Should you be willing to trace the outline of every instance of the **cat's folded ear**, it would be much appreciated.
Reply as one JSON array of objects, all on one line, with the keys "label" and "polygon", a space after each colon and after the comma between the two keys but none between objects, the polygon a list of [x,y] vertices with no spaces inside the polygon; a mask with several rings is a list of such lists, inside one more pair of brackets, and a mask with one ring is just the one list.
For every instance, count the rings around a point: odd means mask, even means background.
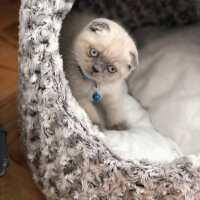
[{"label": "cat's folded ear", "polygon": [[136,69],[138,67],[139,63],[138,59],[138,55],[137,55],[132,52],[130,52],[131,62],[130,66],[129,64],[129,69]]},{"label": "cat's folded ear", "polygon": [[89,29],[94,32],[96,32],[101,31],[99,32],[105,31],[103,30],[109,31],[110,29],[109,25],[105,22],[101,21],[92,21],[90,25],[89,24]]}]

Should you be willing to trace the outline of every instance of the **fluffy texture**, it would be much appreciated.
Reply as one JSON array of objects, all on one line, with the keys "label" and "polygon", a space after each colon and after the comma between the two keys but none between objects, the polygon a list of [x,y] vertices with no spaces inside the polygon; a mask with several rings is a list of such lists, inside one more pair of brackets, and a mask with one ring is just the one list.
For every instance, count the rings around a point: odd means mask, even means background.
[{"label": "fluffy texture", "polygon": [[[112,129],[119,130],[128,128],[122,113],[122,85],[127,77],[138,65],[138,53],[134,41],[122,27],[114,21],[103,18],[98,18],[86,13],[73,13],[70,17],[65,20],[62,27],[60,43],[61,54],[63,55],[63,67],[73,95],[88,114],[93,123],[102,128],[104,123],[107,128]],[[94,102],[93,95],[96,91],[100,94],[100,99],[98,102]],[[106,117],[102,117],[98,112],[103,109]],[[102,107],[101,109],[97,110],[98,105]],[[67,30],[70,26],[70,31]],[[85,76],[87,80],[82,77]]]},{"label": "fluffy texture", "polygon": [[174,140],[181,148],[184,154],[199,153],[200,151],[200,128],[199,124],[200,118],[200,59],[199,55],[200,51],[200,24],[197,24],[188,26],[170,29],[166,28],[156,28],[152,27],[139,29],[134,33],[140,48],[140,67],[130,79],[129,83],[131,94],[135,96],[148,111],[152,122],[158,132]]},{"label": "fluffy texture", "polygon": [[[136,199],[145,200],[156,199],[169,200],[173,199],[180,200],[184,199],[195,200],[200,199],[200,156],[193,155],[179,159],[169,164],[157,164],[144,161],[135,160],[132,162],[124,160],[113,153],[102,141],[101,134],[96,127],[92,125],[88,117],[84,111],[77,103],[71,93],[63,73],[62,62],[59,52],[58,38],[62,21],[66,14],[72,7],[73,1],[67,0],[58,0],[54,1],[44,0],[22,0],[20,12],[19,53],[18,107],[19,111],[20,129],[21,138],[24,144],[29,165],[33,173],[33,177],[39,188],[45,195],[47,199],[57,199],[61,200],[68,199],[94,200],[101,199],[118,200],[123,199]],[[184,23],[183,10],[190,22],[196,20],[199,7],[199,1],[178,1],[164,0],[158,1],[160,4],[153,1],[132,1],[124,0],[122,13],[127,20],[133,18],[129,13],[133,13],[136,3],[139,9],[137,16],[141,26],[143,24],[143,20],[139,18],[143,8],[151,4],[150,10],[159,10],[163,11],[166,3],[178,9],[165,9],[164,20],[172,16],[176,16],[171,22]],[[158,12],[156,18],[152,17],[150,11],[148,16],[145,20],[145,23],[152,23],[152,19],[161,20],[163,16],[163,12]],[[102,1],[96,1],[95,5],[100,4],[106,6],[115,7],[114,2],[102,4]],[[129,27],[131,23],[125,23]],[[121,1],[117,1],[118,6]],[[192,6],[192,12],[189,11]],[[126,11],[131,9],[131,12]]]},{"label": "fluffy texture", "polygon": [[156,0],[158,1],[151,0],[145,1],[147,0],[134,0],[134,2],[131,0],[126,0],[122,2],[121,0],[85,0],[81,1],[77,1],[74,8],[80,11],[84,9],[89,10],[101,16],[105,16],[110,19],[114,19],[123,24],[131,31],[132,31],[139,27],[144,26],[154,25],[169,26],[175,26],[185,24],[189,24],[200,21],[200,8],[199,4],[200,4],[198,0],[175,0],[177,1],[171,0]]},{"label": "fluffy texture", "polygon": [[103,132],[105,136],[104,140],[111,150],[112,150],[122,157],[124,159],[134,160],[137,159],[145,159],[149,161],[156,162],[170,162],[177,158],[179,158],[183,155],[179,147],[173,141],[168,138],[164,137],[157,132],[152,125],[151,121],[150,121],[148,112],[143,108],[141,106],[133,97],[127,94],[127,88],[124,83],[123,92],[123,105],[122,103],[124,119],[128,122],[129,129],[121,131],[109,130],[104,130]]}]

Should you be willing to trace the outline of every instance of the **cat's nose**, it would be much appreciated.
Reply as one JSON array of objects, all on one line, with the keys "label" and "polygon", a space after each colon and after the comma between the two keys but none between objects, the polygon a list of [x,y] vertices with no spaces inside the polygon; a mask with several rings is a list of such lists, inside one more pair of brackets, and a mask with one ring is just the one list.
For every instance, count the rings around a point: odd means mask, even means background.
[{"label": "cat's nose", "polygon": [[99,73],[99,70],[94,66],[92,66],[92,69],[94,73]]},{"label": "cat's nose", "polygon": [[93,65],[92,68],[93,72],[95,73],[99,73],[104,71],[103,67],[101,65],[95,64],[97,65]]}]

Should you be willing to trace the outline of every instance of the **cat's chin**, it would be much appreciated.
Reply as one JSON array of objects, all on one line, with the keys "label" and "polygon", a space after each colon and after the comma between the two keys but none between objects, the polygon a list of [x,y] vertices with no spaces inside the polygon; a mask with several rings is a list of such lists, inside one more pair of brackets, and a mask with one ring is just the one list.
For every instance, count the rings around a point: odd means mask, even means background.
[{"label": "cat's chin", "polygon": [[99,74],[92,71],[86,70],[84,71],[83,71],[86,76],[90,79],[98,83],[100,83],[109,84],[120,80],[121,79],[116,80],[112,80],[108,79],[110,80],[104,78]]}]

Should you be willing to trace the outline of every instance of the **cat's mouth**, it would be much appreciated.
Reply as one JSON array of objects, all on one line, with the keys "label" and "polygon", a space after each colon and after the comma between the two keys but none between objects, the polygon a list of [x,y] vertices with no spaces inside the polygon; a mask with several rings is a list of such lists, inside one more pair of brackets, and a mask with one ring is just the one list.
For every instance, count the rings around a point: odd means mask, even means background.
[{"label": "cat's mouth", "polygon": [[99,81],[103,79],[102,74],[103,76],[103,73],[98,71],[92,67],[91,69],[86,71],[86,75],[90,78],[94,79]]},{"label": "cat's mouth", "polygon": [[101,69],[103,68],[96,65],[92,65],[88,71],[87,71],[90,75],[94,76],[99,75],[103,73],[104,69]]},{"label": "cat's mouth", "polygon": [[93,72],[95,71],[91,70],[87,72],[90,76],[95,77],[101,76],[99,75],[102,73]]}]

